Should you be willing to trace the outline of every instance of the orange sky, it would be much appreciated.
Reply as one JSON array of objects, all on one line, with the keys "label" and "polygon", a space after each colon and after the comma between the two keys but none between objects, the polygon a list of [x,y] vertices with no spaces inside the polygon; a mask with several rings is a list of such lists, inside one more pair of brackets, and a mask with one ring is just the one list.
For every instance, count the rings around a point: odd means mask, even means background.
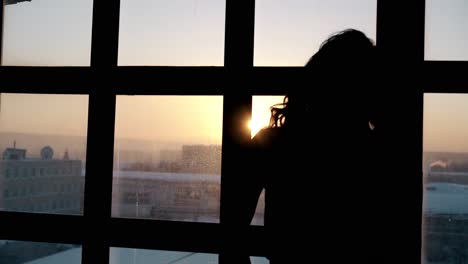
[{"label": "orange sky", "polygon": [[[117,100],[116,123],[116,138],[128,138],[160,141],[208,144],[221,144],[222,130],[222,96],[119,96]],[[85,136],[87,131],[88,95],[52,95],[30,94],[14,94],[2,93],[0,108],[0,132],[16,132],[29,133]],[[468,94],[426,94],[424,98],[424,151],[447,151],[468,152]],[[268,108],[273,104],[282,102],[283,96],[253,96],[253,129],[257,130],[268,125],[270,113]],[[248,129],[247,122],[244,127]]]},{"label": "orange sky", "polygon": [[[199,144],[221,144],[222,134],[222,116],[223,100],[222,96],[118,96],[116,112],[116,138],[124,138]],[[15,132],[62,135],[68,135],[85,136],[87,131],[88,95],[52,95],[30,94],[14,94],[2,93],[0,111],[0,132]],[[254,96],[253,101],[253,126],[256,131],[268,124],[270,114],[269,106],[283,101],[283,96]],[[249,130],[247,122],[244,127]]]}]

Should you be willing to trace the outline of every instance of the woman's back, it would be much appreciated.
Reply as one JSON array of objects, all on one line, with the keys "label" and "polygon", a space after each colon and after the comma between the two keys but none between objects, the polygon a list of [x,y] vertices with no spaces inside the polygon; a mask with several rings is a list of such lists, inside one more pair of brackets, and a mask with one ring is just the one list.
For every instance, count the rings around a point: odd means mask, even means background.
[{"label": "woman's back", "polygon": [[[380,262],[377,243],[380,239],[376,236],[378,224],[373,217],[382,220],[382,211],[374,206],[373,200],[377,198],[382,177],[378,175],[382,169],[383,140],[380,135],[378,109],[379,100],[376,96],[375,46],[362,32],[347,30],[335,35],[327,40],[306,66],[311,74],[309,82],[301,90],[289,92],[283,108],[273,108],[271,128],[262,129],[252,141],[249,162],[254,169],[249,181],[250,190],[245,193],[246,200],[256,202],[261,189],[265,187],[265,226],[267,230],[271,264],[320,262],[339,263],[350,262],[371,263]],[[249,210],[251,219],[253,212]]]},{"label": "woman's back", "polygon": [[359,131],[339,130],[340,125],[326,124],[326,129],[317,129],[311,128],[301,132],[290,131],[286,128],[267,128],[258,133],[253,142],[254,150],[253,165],[257,167],[257,179],[265,189],[265,225],[267,229],[270,252],[278,261],[271,263],[296,263],[291,261],[294,257],[298,261],[310,261],[330,258],[331,263],[341,258],[348,261],[354,259],[353,255],[361,255],[362,248],[356,248],[357,239],[367,239],[370,250],[373,229],[368,220],[370,215],[377,212],[371,204],[378,186],[372,186],[372,178],[379,165],[380,156],[373,147],[378,145],[376,131],[372,131],[368,124],[363,124]]}]

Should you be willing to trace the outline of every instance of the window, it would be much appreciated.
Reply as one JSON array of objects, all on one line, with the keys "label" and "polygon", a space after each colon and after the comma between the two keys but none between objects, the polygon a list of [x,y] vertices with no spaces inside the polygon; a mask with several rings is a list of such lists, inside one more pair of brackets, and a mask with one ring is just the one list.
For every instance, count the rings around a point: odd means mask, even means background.
[{"label": "window", "polygon": [[257,132],[263,128],[268,127],[270,120],[271,114],[271,110],[270,110],[272,106],[281,108],[284,101],[284,96],[252,96],[252,117],[249,126],[251,130],[251,136],[254,137]]},{"label": "window", "polygon": [[136,249],[126,248],[111,248],[110,253],[110,259],[109,264],[128,264],[161,263],[168,263],[181,264],[185,263],[198,264],[218,264],[217,254],[213,254],[185,252],[168,251],[152,250]]},{"label": "window", "polygon": [[321,43],[333,33],[349,28],[354,28],[364,31],[371,39],[376,40],[377,0],[359,0],[355,1],[337,0],[329,0],[325,1],[317,0],[308,1],[298,0],[283,1],[279,0],[256,0],[255,5],[255,42],[254,65],[259,66],[303,66],[318,49]]},{"label": "window", "polygon": [[[14,175],[16,179],[4,181],[0,188],[15,188],[16,201],[0,203],[1,210],[12,211],[19,206],[24,207],[38,203],[45,202],[49,203],[53,200],[61,198],[50,191],[49,186],[63,180],[79,183],[84,181],[84,175],[76,174],[65,177],[49,173],[45,174],[44,170],[55,170],[59,167],[69,167],[82,168],[85,161],[86,145],[87,114],[88,98],[83,95],[54,95],[1,93],[0,134],[5,147],[2,151],[4,159],[0,161],[0,166],[8,166],[14,168]],[[38,186],[36,195],[42,199],[29,199],[26,189],[31,189],[34,185]],[[41,177],[45,175],[55,177],[26,178],[30,169],[35,173],[35,169],[39,169]],[[83,193],[73,194],[69,191],[62,190],[63,196],[72,195],[73,199],[82,200]],[[70,211],[69,214],[82,214],[81,211]],[[65,160],[65,150],[72,156]]]},{"label": "window", "polygon": [[[254,137],[257,133],[257,132],[263,128],[268,127],[270,121],[271,113],[270,108],[273,106],[281,108],[284,101],[284,96],[252,96],[252,116],[249,125],[251,132],[251,137]],[[259,198],[257,205],[256,212],[253,218],[251,224],[254,225],[263,225],[264,223],[265,196],[265,191],[263,190]]]},{"label": "window", "polygon": [[13,66],[90,66],[90,61],[92,10],[93,0],[82,0],[78,1],[68,0],[59,1],[49,0],[43,1],[7,0],[4,7],[2,65]]},{"label": "window", "polygon": [[[468,78],[465,63],[449,60],[465,60],[458,46],[463,47],[463,5],[459,2],[419,0],[405,2],[377,0],[339,1],[294,1],[178,0],[137,1],[5,0],[0,11],[0,26],[3,30],[0,52],[0,132],[20,132],[14,137],[0,136],[1,149],[28,149],[24,154],[20,151],[9,152],[8,161],[24,164],[20,157],[40,157],[41,149],[47,145],[53,150],[52,161],[59,157],[63,161],[82,160],[80,165],[65,167],[67,175],[56,174],[53,169],[62,166],[28,166],[28,170],[36,170],[36,177],[24,178],[22,168],[12,164],[0,180],[0,187],[8,186],[10,199],[0,198],[0,213],[3,239],[49,242],[53,245],[78,245],[66,250],[35,249],[30,252],[47,251],[49,255],[18,262],[31,264],[63,262],[63,252],[67,263],[136,263],[162,255],[200,258],[202,263],[216,263],[226,249],[217,238],[224,239],[221,231],[227,223],[223,205],[237,201],[228,195],[235,187],[228,169],[239,165],[236,161],[249,139],[246,120],[252,103],[256,114],[257,96],[283,95],[303,88],[298,81],[302,75],[301,67],[280,66],[303,66],[329,34],[349,27],[359,28],[377,42],[386,58],[395,59],[391,72],[399,84],[392,87],[378,84],[389,95],[401,93],[391,109],[384,113],[404,126],[403,131],[392,128],[397,141],[406,142],[388,163],[389,167],[399,165],[399,161],[411,163],[415,167],[390,180],[397,191],[399,219],[395,224],[404,237],[389,257],[411,251],[412,257],[403,256],[394,262],[414,263],[426,257],[426,264],[463,262],[463,254],[453,253],[462,248],[449,237],[441,243],[432,231],[434,227],[452,228],[463,235],[460,218],[426,219],[421,227],[422,204],[418,199],[423,188],[416,182],[423,177],[415,172],[421,168],[422,149],[419,143],[431,139],[420,131],[418,115],[423,113],[423,105],[413,99],[422,97],[423,93],[459,93],[451,95],[463,97],[468,91]],[[126,184],[119,183],[124,175],[128,157],[133,157],[137,175],[146,175],[161,155],[172,161],[175,153],[155,150],[173,142],[168,138],[162,138],[161,144],[147,144],[145,130],[158,137],[170,126],[170,136],[181,136],[183,144],[223,146],[217,162],[221,168],[214,182],[204,182],[204,186],[176,186],[168,199],[156,200],[153,190],[170,186],[149,181],[143,177],[129,178]],[[252,264],[268,263],[264,253],[261,200],[255,218],[246,239],[252,249]],[[205,97],[216,98],[208,115],[216,115],[218,129],[205,127],[202,119],[193,120],[189,118],[165,119],[184,111],[189,117],[198,116],[190,102]],[[188,103],[173,104],[155,114],[147,106],[153,103],[139,103],[141,97],[162,100],[154,105],[172,101],[161,98],[175,97]],[[193,203],[207,197],[213,202],[208,208],[221,208],[207,217]],[[10,259],[24,256],[28,249],[16,243],[14,252],[9,251],[0,263],[15,263]],[[399,74],[404,68],[418,73],[410,86]],[[26,133],[40,137],[54,131],[54,145],[48,140],[25,140]],[[178,203],[177,217],[163,204],[173,197]],[[202,136],[216,131],[219,138],[213,142],[205,142]],[[77,193],[62,192],[61,185],[77,185]],[[436,204],[429,194],[434,187],[425,184],[426,202]],[[151,150],[143,154],[125,150],[126,146]],[[268,123],[268,105],[260,111],[266,114],[259,128]],[[80,174],[80,181],[56,180]],[[175,163],[162,163],[167,170],[178,169]],[[26,199],[18,195],[24,187],[31,195]],[[203,181],[192,173],[185,182]],[[203,175],[211,165],[194,167]],[[190,129],[174,129],[179,123],[190,124]],[[96,236],[95,229],[105,230],[108,236]],[[73,205],[74,215],[56,215],[70,213],[67,202]],[[443,31],[437,29],[453,21],[454,25]],[[422,246],[417,226],[424,230]],[[126,116],[125,111],[138,113],[135,118]],[[324,88],[318,87],[310,92],[320,94]],[[40,212],[45,214],[25,214],[17,211]],[[448,10],[437,5],[451,6],[457,10]],[[331,195],[336,194],[336,188],[327,188]],[[440,53],[439,44],[444,44],[444,54]],[[7,118],[14,113],[22,118]],[[407,187],[411,195],[400,190]],[[44,156],[49,157],[51,152],[47,149]],[[0,254],[5,249],[0,242]],[[87,228],[90,220],[94,228]],[[182,234],[182,239],[171,234]],[[339,158],[347,157],[337,152]],[[48,105],[36,106],[47,101]]]},{"label": "window", "polygon": [[467,108],[468,94],[433,94],[429,93],[424,95],[424,151],[423,174],[424,189],[423,222],[423,255],[426,261],[441,262],[448,262],[465,258],[467,254],[466,247],[467,240],[459,235],[467,233],[466,227],[468,208],[465,203],[468,196],[468,157],[466,153],[468,149],[467,138],[468,127]]},{"label": "window", "polygon": [[158,0],[154,1],[146,0],[141,1],[121,0],[121,7],[119,41],[119,59],[118,64],[122,66],[129,65],[191,66],[218,66],[223,65],[225,0],[205,0],[201,1],[193,0]]},{"label": "window", "polygon": [[222,124],[222,96],[120,96],[117,97],[113,201],[112,216],[117,217],[144,218],[150,219],[207,222],[219,222]]},{"label": "window", "polygon": [[467,14],[468,2],[461,0],[426,0],[426,27],[425,31],[426,35],[425,52],[425,59],[437,61],[439,60],[452,61],[459,61],[468,60],[468,51],[467,47],[468,43],[468,32],[465,26],[468,21]]},{"label": "window", "polygon": [[30,264],[53,263],[62,263],[64,262],[72,264],[81,264],[81,246],[77,245],[68,244],[46,243],[22,241],[0,240],[0,263],[26,263]]},{"label": "window", "polygon": [[267,258],[263,257],[251,257],[250,260],[251,260],[251,264],[269,264],[269,262]]}]

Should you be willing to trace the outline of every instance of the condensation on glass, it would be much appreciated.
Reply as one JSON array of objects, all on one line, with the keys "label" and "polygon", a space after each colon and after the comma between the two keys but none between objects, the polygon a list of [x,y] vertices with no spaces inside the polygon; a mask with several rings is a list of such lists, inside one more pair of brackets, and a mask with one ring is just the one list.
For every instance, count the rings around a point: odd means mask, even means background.
[{"label": "condensation on glass", "polygon": [[468,127],[468,94],[424,94],[424,132],[423,179],[424,185],[423,208],[422,259],[424,264],[437,263],[464,263],[468,256]]},{"label": "condensation on glass", "polygon": [[81,264],[82,249],[81,245],[37,242],[9,240],[0,240],[0,263],[16,263],[35,264],[58,263],[77,264]]},{"label": "condensation on glass", "polygon": [[7,66],[89,66],[90,62],[93,0],[4,0],[3,44],[1,64]]},{"label": "condensation on glass", "polygon": [[114,174],[112,201],[112,216],[117,217],[219,223],[220,192],[221,152],[223,96],[117,96],[115,136]]},{"label": "condensation on glass", "polygon": [[468,60],[468,29],[467,31],[468,18],[467,14],[468,10],[468,2],[464,0],[426,0],[425,27],[425,59],[437,61],[441,60],[452,61],[461,61]]},{"label": "condensation on glass", "polygon": [[334,33],[345,29],[352,28],[363,31],[366,35],[375,41],[376,35],[377,0],[356,0],[352,1],[344,0],[291,0],[287,1],[279,0],[257,0],[255,4],[255,38],[254,61],[255,66],[304,66],[309,59],[318,49],[321,43]]},{"label": "condensation on glass", "polygon": [[225,0],[141,0],[137,1],[131,0],[121,0],[119,46],[118,65],[181,66],[222,66],[224,62],[225,4]]},{"label": "condensation on glass", "polygon": [[136,264],[159,263],[184,264],[218,264],[218,254],[200,253],[188,252],[172,251],[152,250],[128,248],[123,248],[111,247],[110,250],[109,264]]},{"label": "condensation on glass", "polygon": [[0,93],[0,149],[1,153],[0,168],[0,210],[8,211],[81,215],[83,211],[84,178],[85,170],[87,121],[88,117],[88,95],[26,94]]}]

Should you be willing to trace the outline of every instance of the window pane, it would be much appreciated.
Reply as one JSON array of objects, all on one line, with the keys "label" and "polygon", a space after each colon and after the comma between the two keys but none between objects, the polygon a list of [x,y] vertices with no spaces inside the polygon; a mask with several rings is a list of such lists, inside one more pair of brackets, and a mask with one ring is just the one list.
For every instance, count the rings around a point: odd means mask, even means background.
[{"label": "window pane", "polygon": [[118,248],[112,247],[110,250],[110,264],[136,264],[159,263],[182,264],[218,264],[218,255],[216,254],[197,253],[187,252],[170,251],[150,250],[127,248]]},{"label": "window pane", "polygon": [[423,169],[424,192],[423,217],[423,263],[463,263],[468,255],[468,202],[468,107],[468,94],[424,94],[424,146]]},{"label": "window pane", "polygon": [[425,31],[426,35],[425,48],[425,60],[452,60],[457,61],[464,60],[468,60],[468,31],[466,26],[468,22],[468,18],[467,14],[468,8],[468,2],[464,0],[426,0],[426,12]]},{"label": "window pane", "polygon": [[353,28],[363,31],[369,37],[375,41],[376,35],[377,0],[356,0],[352,1],[346,0],[291,0],[287,1],[279,0],[256,0],[256,7],[254,65],[259,66],[303,66],[318,49],[320,45],[327,37],[336,32],[349,28]]},{"label": "window pane", "polygon": [[251,221],[251,225],[257,225],[262,226],[264,225],[264,221],[265,203],[265,190],[262,190],[262,191],[259,198],[258,199],[257,205],[254,217],[253,218]]},{"label": "window pane", "polygon": [[[271,111],[271,107],[275,105],[282,104],[284,100],[284,96],[252,96],[252,117],[249,126],[251,130],[251,134],[252,138],[257,134],[257,132],[263,128],[268,127],[270,121]],[[251,222],[252,225],[264,225],[265,195],[264,189],[260,196],[258,201],[255,215]],[[281,107],[280,105],[277,107]]]},{"label": "window pane", "polygon": [[223,65],[224,55],[225,0],[141,0],[137,1],[131,0],[121,0],[119,48],[118,65],[146,65],[169,66],[216,66]]},{"label": "window pane", "polygon": [[284,96],[252,96],[252,117],[249,126],[251,130],[251,135],[252,139],[262,128],[268,127],[270,121],[271,113],[271,107],[275,105],[275,107],[280,107],[284,100]]},{"label": "window pane", "polygon": [[219,222],[221,154],[222,120],[222,96],[117,96],[113,194],[112,217],[122,217],[186,221],[209,222]]},{"label": "window pane", "polygon": [[86,140],[88,109],[88,95],[68,95],[14,94],[2,93],[0,100],[0,145],[2,153],[2,160],[0,160],[0,210],[60,214],[73,214],[77,215],[83,213],[84,174],[86,151]]},{"label": "window pane", "polygon": [[0,263],[23,264],[53,264],[58,263],[77,264],[81,264],[82,249],[80,245],[64,244],[51,243],[31,242],[7,240],[0,240]]},{"label": "window pane", "polygon": [[269,264],[269,260],[267,258],[263,257],[250,257],[251,263],[252,264]]},{"label": "window pane", "polygon": [[15,66],[90,66],[90,61],[92,18],[92,0],[5,0],[3,38],[3,50],[2,65]]}]

